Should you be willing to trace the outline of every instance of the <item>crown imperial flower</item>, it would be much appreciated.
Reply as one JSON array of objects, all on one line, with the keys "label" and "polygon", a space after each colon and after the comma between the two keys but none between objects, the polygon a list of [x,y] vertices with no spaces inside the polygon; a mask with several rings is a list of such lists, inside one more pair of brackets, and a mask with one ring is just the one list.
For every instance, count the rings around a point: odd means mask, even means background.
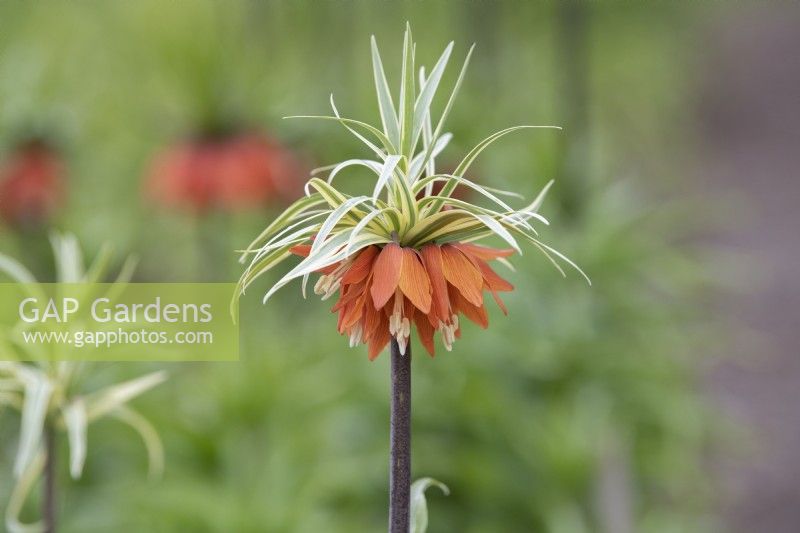
[{"label": "crown imperial flower", "polygon": [[18,146],[0,170],[0,216],[7,224],[19,228],[33,227],[46,223],[62,202],[64,193],[64,166],[60,156],[57,152],[42,141],[34,140]]},{"label": "crown imperial flower", "polygon": [[145,185],[145,193],[154,201],[169,207],[188,208],[201,213],[214,209],[235,211],[262,206],[271,201],[281,199],[289,200],[297,197],[300,187],[297,179],[302,173],[302,165],[291,151],[276,140],[262,134],[244,132],[203,139],[187,141],[168,148],[155,157]]},{"label": "crown imperial flower", "polygon": [[[512,249],[493,249],[466,243],[438,245],[430,242],[418,250],[390,243],[381,248],[372,244],[342,261],[323,269],[314,291],[325,300],[338,291],[340,296],[332,310],[339,313],[338,331],[350,337],[351,347],[363,342],[368,345],[370,359],[376,358],[393,336],[404,353],[408,344],[412,322],[416,327],[421,342],[432,357],[435,353],[434,333],[439,332],[445,348],[449,351],[455,339],[460,337],[459,312],[483,328],[489,327],[482,292],[489,291],[503,312],[508,311],[497,293],[512,290],[513,286],[500,277],[486,261],[513,254]],[[297,245],[290,250],[294,254],[308,257],[310,245]]]},{"label": "crown imperial flower", "polygon": [[[489,324],[483,296],[489,292],[504,313],[508,312],[498,293],[514,289],[488,265],[493,260],[503,262],[515,252],[522,253],[517,240],[526,240],[546,256],[563,274],[559,260],[582,272],[572,261],[540,240],[532,222],[549,224],[537,211],[552,183],[548,183],[531,204],[515,210],[500,197],[519,195],[479,185],[463,177],[484,148],[511,132],[527,128],[558,128],[551,126],[518,126],[501,130],[478,143],[451,173],[436,173],[435,159],[453,137],[441,130],[461,84],[472,53],[471,48],[435,128],[430,107],[454,46],[450,42],[428,75],[423,67],[415,78],[414,45],[408,28],[404,40],[399,106],[395,108],[374,36],[372,40],[373,71],[381,120],[381,128],[341,116],[331,95],[332,116],[293,117],[336,121],[377,156],[372,159],[351,159],[314,170],[305,188],[306,195],[281,214],[244,250],[241,260],[251,260],[241,278],[234,302],[256,278],[294,254],[303,260],[270,288],[263,301],[290,281],[301,278],[304,294],[310,274],[321,274],[313,289],[323,300],[340,295],[332,310],[338,314],[338,331],[349,336],[351,346],[367,343],[369,358],[374,360],[393,337],[403,354],[406,350],[413,325],[427,351],[434,356],[434,336],[437,331],[447,350],[461,334],[460,314],[485,329]],[[348,167],[363,166],[376,176],[372,193],[351,197],[333,186],[333,180]],[[488,201],[491,208],[467,202],[456,194],[462,188]],[[510,248],[496,249],[474,244],[491,236],[503,240]]]}]

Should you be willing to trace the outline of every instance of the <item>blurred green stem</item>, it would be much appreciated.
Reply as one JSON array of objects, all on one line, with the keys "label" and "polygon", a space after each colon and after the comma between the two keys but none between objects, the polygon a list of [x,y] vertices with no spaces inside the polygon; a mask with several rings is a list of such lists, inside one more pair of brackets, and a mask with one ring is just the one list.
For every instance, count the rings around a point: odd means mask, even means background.
[{"label": "blurred green stem", "polygon": [[560,91],[562,117],[567,135],[562,136],[561,161],[560,170],[563,208],[569,219],[576,220],[581,217],[585,208],[588,151],[590,50],[588,44],[589,32],[591,28],[591,7],[581,2],[563,2],[557,6],[557,42],[558,64],[563,65]]},{"label": "blurred green stem", "polygon": [[51,247],[49,239],[49,231],[51,228],[43,226],[38,226],[33,228],[21,229],[16,232],[17,245],[19,250],[19,256],[25,266],[34,276],[38,280],[44,282],[50,282],[55,280],[55,272],[51,260]]},{"label": "blurred green stem", "polygon": [[54,426],[51,420],[47,420],[45,430],[45,452],[46,456],[45,461],[43,495],[43,505],[42,514],[44,522],[44,529],[45,533],[55,533],[56,528],[56,435]]},{"label": "blurred green stem", "polygon": [[198,216],[196,221],[198,270],[198,279],[207,282],[220,282],[229,281],[229,263],[233,255],[233,248],[230,244],[229,232],[230,228],[230,214],[221,212],[209,212]]},{"label": "blurred green stem", "polygon": [[390,436],[391,443],[390,456],[390,500],[389,533],[408,533],[410,522],[411,443],[411,347],[407,345],[405,355],[401,354],[396,338],[391,339],[391,403]]}]

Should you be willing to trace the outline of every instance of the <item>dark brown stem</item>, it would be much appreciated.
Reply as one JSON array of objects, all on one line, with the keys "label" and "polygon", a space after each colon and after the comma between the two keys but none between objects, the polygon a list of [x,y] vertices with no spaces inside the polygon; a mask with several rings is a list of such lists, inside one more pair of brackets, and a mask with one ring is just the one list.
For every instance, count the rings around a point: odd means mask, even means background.
[{"label": "dark brown stem", "polygon": [[391,403],[390,436],[391,443],[390,456],[390,498],[389,533],[408,533],[410,521],[411,448],[411,347],[407,345],[405,355],[401,354],[397,341],[392,338],[391,345]]},{"label": "dark brown stem", "polygon": [[46,452],[44,476],[44,480],[43,509],[42,513],[45,527],[45,533],[55,533],[56,529],[56,440],[55,429],[50,421],[47,421],[45,429],[45,442]]}]

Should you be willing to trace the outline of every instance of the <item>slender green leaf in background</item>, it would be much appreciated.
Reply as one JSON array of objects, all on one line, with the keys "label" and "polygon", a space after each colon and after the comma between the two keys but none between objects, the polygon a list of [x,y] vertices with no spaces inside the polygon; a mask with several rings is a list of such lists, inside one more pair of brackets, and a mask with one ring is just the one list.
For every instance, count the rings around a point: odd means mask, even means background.
[{"label": "slender green leaf in background", "polygon": [[[39,533],[43,531],[43,523],[24,524],[20,518],[28,496],[42,473],[46,455],[43,439],[46,423],[52,429],[66,431],[69,448],[69,473],[75,480],[82,475],[88,447],[87,432],[89,424],[106,415],[115,416],[135,429],[143,439],[148,451],[151,473],[159,473],[163,468],[163,450],[156,431],[143,416],[126,406],[130,401],[166,380],[166,372],[157,371],[138,378],[108,386],[87,394],[73,394],[79,376],[87,371],[80,362],[64,360],[39,364],[0,361],[0,404],[12,406],[21,412],[18,448],[14,465],[15,482],[6,508],[5,525],[11,533]],[[106,278],[111,260],[111,246],[104,246],[85,271],[82,250],[75,235],[52,233],[50,239],[56,262],[56,271],[58,282],[75,283],[83,281],[98,282]],[[4,255],[0,255],[0,271],[18,282],[27,283],[35,282],[32,275],[16,261]],[[117,277],[115,284],[108,290],[110,294],[131,278],[135,261],[127,259]],[[33,350],[34,346],[20,345],[21,350]],[[0,332],[0,339],[5,338],[7,332]]]}]

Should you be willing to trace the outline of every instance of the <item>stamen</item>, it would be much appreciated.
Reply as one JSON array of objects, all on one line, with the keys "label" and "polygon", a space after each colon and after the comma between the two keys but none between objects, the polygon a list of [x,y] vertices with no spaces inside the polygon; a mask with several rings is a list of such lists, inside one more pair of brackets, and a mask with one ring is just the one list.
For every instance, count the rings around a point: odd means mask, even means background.
[{"label": "stamen", "polygon": [[409,338],[408,337],[398,336],[397,339],[398,345],[401,355],[405,355],[408,342]]},{"label": "stamen", "polygon": [[439,323],[439,327],[437,328],[441,333],[443,343],[447,351],[452,351],[452,345],[455,341],[455,332],[458,328],[457,321],[457,317],[453,316],[455,323],[451,324],[447,324],[442,322]]},{"label": "stamen", "polygon": [[389,318],[389,333],[394,336],[399,333],[402,327],[403,323],[402,310],[403,312],[403,296],[401,292],[397,290],[394,297],[393,311]]},{"label": "stamen", "polygon": [[332,276],[336,277],[340,277],[344,274],[346,270],[348,270],[352,263],[352,261],[351,260],[347,260],[338,266],[331,274]]},{"label": "stamen", "polygon": [[319,295],[324,294],[329,283],[330,283],[330,279],[328,275],[322,275],[315,284],[314,289],[314,294]]},{"label": "stamen", "polygon": [[349,342],[351,348],[357,346],[362,340],[363,329],[360,323],[357,323],[352,329],[350,333],[350,337]]},{"label": "stamen", "polygon": [[442,335],[442,340],[446,350],[451,352],[453,340],[451,336],[449,326],[444,326],[441,331]]},{"label": "stamen", "polygon": [[341,279],[343,278],[339,277],[325,289],[324,293],[321,299],[324,301],[328,299],[337,292],[341,285]]},{"label": "stamen", "polygon": [[341,281],[345,273],[349,268],[352,263],[352,260],[347,260],[338,266],[334,271],[329,274],[322,274],[314,286],[314,293],[317,295],[323,295],[322,300],[326,300],[332,296],[341,286]]}]

